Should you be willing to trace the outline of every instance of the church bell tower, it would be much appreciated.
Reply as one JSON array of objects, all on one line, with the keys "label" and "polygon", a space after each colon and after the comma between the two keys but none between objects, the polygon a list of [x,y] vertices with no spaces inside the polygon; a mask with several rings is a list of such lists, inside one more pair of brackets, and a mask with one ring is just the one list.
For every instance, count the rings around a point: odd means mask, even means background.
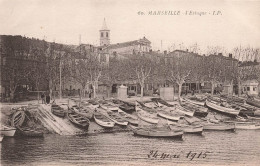
[{"label": "church bell tower", "polygon": [[99,29],[100,35],[100,46],[102,46],[109,45],[110,43],[110,31],[107,27],[106,22],[104,17],[103,25],[101,29],[100,31]]}]

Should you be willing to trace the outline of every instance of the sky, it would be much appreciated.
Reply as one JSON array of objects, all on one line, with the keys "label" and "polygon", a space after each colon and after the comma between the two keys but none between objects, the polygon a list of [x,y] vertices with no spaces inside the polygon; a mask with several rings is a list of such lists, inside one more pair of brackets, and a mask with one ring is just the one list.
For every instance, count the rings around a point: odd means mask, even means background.
[{"label": "sky", "polygon": [[[81,36],[81,43],[92,44],[99,45],[99,31],[102,26],[104,17],[106,19],[106,23],[111,32],[111,44],[135,40],[145,37],[151,41],[153,50],[162,50],[181,49],[181,43],[187,47],[197,43],[202,51],[206,51],[207,46],[217,46],[224,47],[229,51],[238,46],[260,47],[260,0],[235,0],[231,1],[223,0],[214,0],[210,1],[202,0],[130,0],[31,0],[0,0],[0,35],[20,35],[28,37],[32,37],[65,44],[79,44],[79,36]],[[180,15],[149,15],[149,11],[165,11],[180,12]],[[205,15],[186,15],[186,11],[190,11],[200,13],[204,11]],[[213,15],[214,11],[220,15]]]}]

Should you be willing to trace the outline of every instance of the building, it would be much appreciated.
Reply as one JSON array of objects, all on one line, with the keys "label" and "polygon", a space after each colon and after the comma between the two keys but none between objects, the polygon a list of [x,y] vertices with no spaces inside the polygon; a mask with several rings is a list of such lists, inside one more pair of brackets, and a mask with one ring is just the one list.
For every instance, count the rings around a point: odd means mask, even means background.
[{"label": "building", "polygon": [[104,17],[103,25],[101,29],[100,31],[99,29],[100,35],[100,46],[105,46],[110,45],[110,31],[107,27],[106,22]]},{"label": "building", "polygon": [[251,95],[253,96],[257,96],[259,92],[259,84],[257,80],[245,80],[247,81],[243,81],[242,84],[242,93],[245,94]]},{"label": "building", "polygon": [[151,42],[147,39],[144,37],[140,39],[131,41],[124,42],[122,43],[110,44],[110,31],[107,26],[106,23],[105,18],[101,30],[99,30],[100,34],[100,46],[98,47],[100,52],[107,53],[111,55],[114,54],[136,54],[145,52],[149,52],[151,49]]},{"label": "building", "polygon": [[253,61],[246,61],[248,62],[244,62],[240,63],[239,67],[243,77],[243,80],[241,84],[242,88],[242,93],[250,95],[258,95],[259,93],[260,83],[259,85],[260,67],[260,63],[256,62],[257,61],[251,62]]}]

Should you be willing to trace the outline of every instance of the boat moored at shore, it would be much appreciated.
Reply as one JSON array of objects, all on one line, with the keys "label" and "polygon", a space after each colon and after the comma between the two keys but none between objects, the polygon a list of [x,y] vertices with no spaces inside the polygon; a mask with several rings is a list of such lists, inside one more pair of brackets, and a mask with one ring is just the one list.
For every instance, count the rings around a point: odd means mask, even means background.
[{"label": "boat moored at shore", "polygon": [[238,115],[240,111],[239,109],[228,108],[223,106],[221,106],[221,104],[217,102],[210,100],[207,99],[206,102],[206,106],[207,106],[212,109],[222,113],[228,114],[234,116]]},{"label": "boat moored at shore", "polygon": [[163,138],[182,138],[183,134],[183,131],[181,130],[172,130],[169,128],[170,129],[154,128],[137,128],[133,129],[134,134],[137,135],[146,137]]},{"label": "boat moored at shore", "polygon": [[8,137],[13,137],[15,135],[16,129],[16,128],[10,126],[2,125],[1,124],[0,133],[0,134]]}]

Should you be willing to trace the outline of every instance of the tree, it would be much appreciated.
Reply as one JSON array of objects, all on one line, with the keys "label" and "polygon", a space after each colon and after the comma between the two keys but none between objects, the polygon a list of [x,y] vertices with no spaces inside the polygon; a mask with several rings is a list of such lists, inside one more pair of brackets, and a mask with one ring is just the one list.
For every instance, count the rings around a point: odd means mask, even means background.
[{"label": "tree", "polygon": [[116,83],[120,83],[121,81],[125,81],[127,76],[126,75],[127,71],[125,71],[124,61],[123,59],[118,57],[115,53],[115,55],[107,55],[107,54],[104,56],[110,56],[108,61],[103,70],[103,76],[101,79],[102,81],[106,83],[107,87],[107,95],[108,99],[110,97],[110,93],[112,89],[112,85]]},{"label": "tree", "polygon": [[129,56],[129,58],[124,60],[123,65],[124,65],[126,70],[127,70],[127,73],[125,73],[128,77],[125,79],[130,80],[136,80],[140,86],[141,88],[141,98],[143,98],[144,94],[144,89],[145,83],[150,76],[155,65],[155,64],[150,54],[138,54],[137,55],[133,55]]},{"label": "tree", "polygon": [[176,51],[172,57],[172,60],[170,64],[169,62],[168,68],[169,72],[168,73],[169,80],[173,83],[176,83],[178,86],[178,97],[180,101],[181,91],[182,93],[182,87],[183,83],[185,83],[192,72],[196,64],[194,62],[194,55],[186,52],[180,51]]}]

